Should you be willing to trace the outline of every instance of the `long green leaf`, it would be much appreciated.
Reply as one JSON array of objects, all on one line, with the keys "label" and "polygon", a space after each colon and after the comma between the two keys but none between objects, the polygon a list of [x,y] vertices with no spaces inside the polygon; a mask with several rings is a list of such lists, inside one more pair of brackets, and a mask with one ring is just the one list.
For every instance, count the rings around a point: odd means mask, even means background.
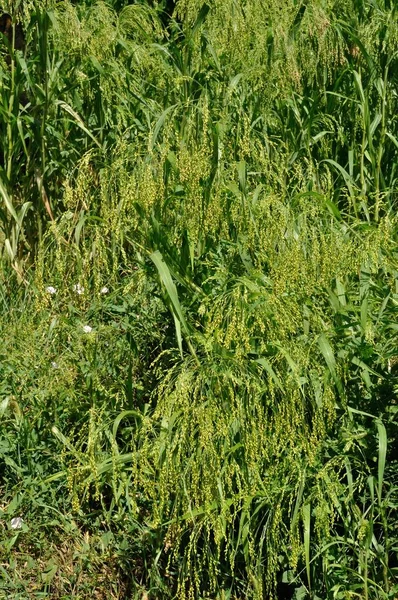
[{"label": "long green leaf", "polygon": [[161,280],[165,287],[171,302],[176,315],[186,333],[188,333],[188,328],[179,302],[177,290],[168,267],[163,258],[162,254],[158,250],[150,254],[151,259],[157,268]]},{"label": "long green leaf", "polygon": [[3,199],[7,209],[16,222],[18,222],[18,217],[14,207],[11,199],[0,177],[0,193]]},{"label": "long green leaf", "polygon": [[325,334],[321,334],[318,339],[318,345],[328,367],[331,374],[333,380],[341,396],[344,396],[344,392],[343,387],[341,380],[338,375],[336,369],[336,363],[333,351],[331,346]]},{"label": "long green leaf", "polygon": [[95,137],[89,130],[84,123],[84,122],[77,112],[67,103],[63,101],[57,100],[56,102],[63,110],[71,115],[76,123],[95,143],[99,148],[101,145]]},{"label": "long green leaf", "polygon": [[265,358],[259,358],[261,359],[256,359],[256,362],[262,366],[267,372],[270,376],[278,388],[282,391],[284,391],[284,389],[280,380],[276,374],[269,361]]},{"label": "long green leaf", "polygon": [[387,449],[387,436],[386,429],[384,425],[381,420],[377,419],[376,422],[378,430],[379,445],[378,468],[378,494],[379,502],[381,502],[382,495],[382,491],[384,475],[386,461]]},{"label": "long green leaf", "polygon": [[153,151],[154,148],[160,131],[163,126],[167,116],[171,112],[175,109],[177,105],[172,105],[163,111],[156,123],[151,139],[151,144],[150,146]]},{"label": "long green leaf", "polygon": [[310,542],[311,530],[310,532],[311,524],[311,504],[306,504],[303,508],[303,515],[304,537],[305,561],[306,565],[306,569],[308,584],[309,589],[311,589],[310,556]]},{"label": "long green leaf", "polygon": [[172,306],[172,310],[174,318],[176,330],[176,334],[181,356],[182,356],[182,347],[181,326],[187,338],[187,343],[192,354],[196,359],[196,354],[189,337],[189,331],[179,300],[177,290],[168,267],[163,258],[162,254],[158,250],[150,254],[151,259],[157,268],[161,280],[165,287]]}]

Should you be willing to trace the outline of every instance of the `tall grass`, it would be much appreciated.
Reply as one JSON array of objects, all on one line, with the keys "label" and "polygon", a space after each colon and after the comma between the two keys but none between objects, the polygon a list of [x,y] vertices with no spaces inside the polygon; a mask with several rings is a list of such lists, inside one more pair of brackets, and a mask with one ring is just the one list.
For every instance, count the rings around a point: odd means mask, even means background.
[{"label": "tall grass", "polygon": [[[1,441],[2,564],[18,568],[14,584],[7,575],[0,589],[17,597],[90,597],[96,591],[107,598],[392,598],[396,597],[397,389],[396,116],[397,10],[392,2],[357,0],[342,2],[240,2],[180,0],[173,11],[164,3],[26,3],[18,16],[26,30],[26,51],[1,62],[0,187],[2,202],[0,413],[4,434]],[[24,515],[24,529],[16,532],[6,525],[15,515]],[[54,559],[54,550],[71,544],[74,552]],[[105,585],[102,564],[116,584]]]}]

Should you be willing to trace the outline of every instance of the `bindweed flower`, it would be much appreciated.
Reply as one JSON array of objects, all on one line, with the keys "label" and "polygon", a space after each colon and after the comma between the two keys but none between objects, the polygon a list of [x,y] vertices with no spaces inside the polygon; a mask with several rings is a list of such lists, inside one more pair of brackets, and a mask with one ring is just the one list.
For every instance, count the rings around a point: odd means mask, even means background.
[{"label": "bindweed flower", "polygon": [[109,293],[109,289],[105,286],[101,288],[100,292],[103,296],[104,295]]},{"label": "bindweed flower", "polygon": [[13,519],[12,517],[10,524],[12,529],[21,529],[23,525],[24,522],[22,518],[20,517],[14,517]]},{"label": "bindweed flower", "polygon": [[92,327],[88,325],[84,325],[83,327],[83,331],[88,334],[92,332]]},{"label": "bindweed flower", "polygon": [[46,286],[46,292],[51,295],[55,295],[57,293],[57,289],[52,286],[48,286],[47,288]]},{"label": "bindweed flower", "polygon": [[84,287],[83,287],[78,283],[73,286],[73,291],[75,291],[78,295],[82,295],[84,292]]}]

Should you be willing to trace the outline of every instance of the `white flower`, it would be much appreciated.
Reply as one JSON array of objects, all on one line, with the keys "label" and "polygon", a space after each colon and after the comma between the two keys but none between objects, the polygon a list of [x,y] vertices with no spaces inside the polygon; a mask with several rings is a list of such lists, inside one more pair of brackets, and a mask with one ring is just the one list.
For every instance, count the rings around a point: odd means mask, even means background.
[{"label": "white flower", "polygon": [[92,332],[92,327],[88,325],[84,325],[83,327],[83,331],[88,334]]},{"label": "white flower", "polygon": [[108,293],[109,291],[109,289],[105,286],[101,288],[100,293],[104,295]]},{"label": "white flower", "polygon": [[10,524],[12,529],[21,529],[23,524],[24,523],[22,518],[20,517],[14,517],[13,519],[12,517]]},{"label": "white flower", "polygon": [[83,287],[78,283],[73,286],[73,291],[75,291],[78,295],[82,295],[84,292],[84,287]]},{"label": "white flower", "polygon": [[52,368],[57,369],[58,367],[58,363],[54,361],[52,361],[51,364]]},{"label": "white flower", "polygon": [[52,295],[56,294],[57,293],[57,289],[52,286],[48,286],[47,288],[46,286],[46,292]]}]

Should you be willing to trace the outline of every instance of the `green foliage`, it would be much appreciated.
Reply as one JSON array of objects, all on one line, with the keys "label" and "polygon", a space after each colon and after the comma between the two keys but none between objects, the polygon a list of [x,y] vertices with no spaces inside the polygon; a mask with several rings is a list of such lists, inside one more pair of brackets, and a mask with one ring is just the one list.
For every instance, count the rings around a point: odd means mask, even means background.
[{"label": "green foliage", "polygon": [[[25,51],[5,47],[0,58],[0,421],[0,546],[1,594],[18,598],[228,598],[394,599],[397,594],[397,316],[398,286],[396,198],[398,9],[388,0],[321,0],[276,2],[179,0],[175,6],[168,2],[30,2],[6,7],[25,27]],[[21,529],[13,529],[11,518],[23,517]]]}]

